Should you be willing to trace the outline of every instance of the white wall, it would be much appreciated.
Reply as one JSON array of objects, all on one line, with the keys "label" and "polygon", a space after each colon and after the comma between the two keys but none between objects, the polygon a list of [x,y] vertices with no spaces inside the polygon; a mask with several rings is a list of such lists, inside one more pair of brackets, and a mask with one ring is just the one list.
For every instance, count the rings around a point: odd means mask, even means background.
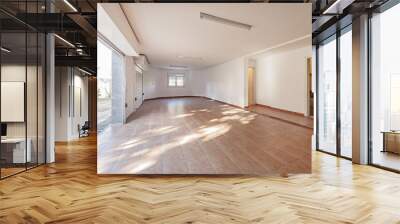
[{"label": "white wall", "polygon": [[142,104],[144,99],[143,92],[143,85],[144,71],[137,67],[136,66],[136,70],[135,77],[136,75],[135,81],[136,85],[135,94],[134,99],[135,97],[135,101],[134,105],[135,109],[138,109]]},{"label": "white wall", "polygon": [[206,97],[224,102],[238,106],[243,107],[245,106],[245,57],[241,57],[215,66],[200,70],[193,71],[193,76],[195,76],[199,87],[204,89],[202,90],[197,90],[198,93],[202,93]]},{"label": "white wall", "polygon": [[238,106],[243,108],[247,103],[247,81],[246,77],[247,73],[247,66],[255,66],[256,74],[256,103],[304,114],[307,112],[307,58],[312,56],[311,39],[306,37],[305,39],[298,41],[276,48],[255,56],[241,57],[221,64],[198,70],[184,70],[186,79],[184,88],[173,88],[167,87],[167,82],[168,72],[183,72],[155,68],[151,68],[145,72],[144,79],[144,87],[145,99],[161,97],[182,96],[203,96]]},{"label": "white wall", "polygon": [[142,79],[144,75],[142,70],[138,67],[137,67],[135,62],[135,58],[127,56],[125,59],[125,81],[126,79],[125,88],[125,120],[134,112],[140,107],[143,101],[142,90]]},{"label": "white wall", "polygon": [[[76,88],[80,88],[81,92],[81,114],[78,110],[78,108],[75,108],[75,113],[73,113],[73,116],[71,122],[71,137],[74,138],[79,138],[78,125],[82,126],[86,122],[84,121],[88,121],[88,104],[89,106],[88,97],[88,77],[86,76],[80,76],[83,74],[75,70],[74,81],[74,87]],[[76,91],[75,94],[77,94]]]},{"label": "white wall", "polygon": [[[45,122],[44,111],[45,107],[44,102],[44,75],[42,72],[42,67],[38,67],[29,65],[25,66],[25,62],[22,65],[17,63],[13,64],[4,63],[1,67],[1,82],[24,82],[26,86],[26,108],[24,105],[21,109],[26,112],[26,120],[22,122],[7,122],[7,137],[25,137],[25,134],[29,140],[30,138],[31,157],[32,161],[36,161],[36,157],[37,155],[40,163],[44,163],[45,143]],[[10,108],[3,108],[0,109],[4,111],[10,110]],[[48,156],[54,152],[49,149],[48,152]],[[51,162],[52,157],[48,157],[48,162]],[[12,113],[15,111],[7,111]],[[48,132],[47,136],[49,136]]]},{"label": "white wall", "polygon": [[312,56],[311,40],[307,38],[306,39],[277,48],[260,55],[257,55],[256,60],[256,103],[265,105],[280,109],[306,114],[307,112],[307,58]]},{"label": "white wall", "polygon": [[69,108],[69,99],[68,90],[70,82],[70,76],[68,76],[69,70],[68,72],[68,67],[56,67],[55,70],[56,75],[55,76],[55,141],[68,141],[68,133],[70,132],[68,123],[69,111],[68,106]]},{"label": "white wall", "polygon": [[[192,72],[187,70],[173,70],[161,69],[152,67],[148,67],[150,68],[144,72],[144,99],[148,99],[161,97],[184,96],[197,96],[199,87],[195,85],[198,85],[193,78]],[[185,74],[185,83],[184,87],[168,87],[167,85],[168,73],[174,73]]]},{"label": "white wall", "polygon": [[[72,74],[72,67],[56,67],[55,72],[56,74],[55,87],[55,141],[67,141],[78,138],[78,124],[83,125],[85,121],[88,121],[88,78],[84,76],[76,68]],[[81,113],[74,103],[74,95],[73,91],[79,89],[81,92]],[[73,109],[75,109],[75,114],[73,110]]]},{"label": "white wall", "polygon": [[[203,96],[241,107],[246,106],[247,102],[247,66],[251,66],[255,67],[256,79],[256,103],[265,105],[285,110],[306,114],[307,112],[307,58],[312,56],[311,38],[308,37],[255,55],[240,57],[221,64],[198,70],[170,70],[150,67],[149,70],[144,72],[144,87],[145,99],[162,97],[185,96]],[[185,73],[185,87],[181,88],[172,88],[167,86],[168,73],[174,73],[172,72]]]},{"label": "white wall", "polygon": [[[26,110],[27,114],[27,122],[7,122],[7,137],[25,137],[25,129],[27,125],[28,131],[27,136],[30,137],[34,132],[36,136],[36,130],[37,126],[36,124],[37,118],[36,109],[37,105],[36,84],[36,66],[28,66],[16,64],[4,64],[1,68],[1,81],[3,82],[12,81],[23,82],[28,86],[26,87],[27,93],[27,97],[26,101],[27,106]],[[26,74],[28,79],[26,82]],[[6,110],[6,108],[2,108],[2,110]],[[41,105],[38,106],[41,107]]]},{"label": "white wall", "polygon": [[134,58],[132,57],[125,57],[125,67],[126,65],[125,74],[126,85],[125,92],[126,96],[125,97],[125,103],[126,107],[125,108],[125,112],[126,118],[136,110],[135,104],[136,88],[136,72]]}]

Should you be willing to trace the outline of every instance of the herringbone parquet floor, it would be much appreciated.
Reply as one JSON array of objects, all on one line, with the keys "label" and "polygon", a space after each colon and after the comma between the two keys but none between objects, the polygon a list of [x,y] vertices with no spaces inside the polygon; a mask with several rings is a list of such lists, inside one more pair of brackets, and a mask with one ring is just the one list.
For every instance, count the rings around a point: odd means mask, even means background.
[{"label": "herringbone parquet floor", "polygon": [[216,176],[100,176],[96,175],[96,139],[91,137],[80,141],[57,145],[57,163],[40,167],[10,178],[0,181],[0,223],[155,223],[327,223],[400,223],[400,175],[367,166],[352,165],[351,162],[318,152],[313,152],[313,175],[291,175],[287,178],[282,177]]}]

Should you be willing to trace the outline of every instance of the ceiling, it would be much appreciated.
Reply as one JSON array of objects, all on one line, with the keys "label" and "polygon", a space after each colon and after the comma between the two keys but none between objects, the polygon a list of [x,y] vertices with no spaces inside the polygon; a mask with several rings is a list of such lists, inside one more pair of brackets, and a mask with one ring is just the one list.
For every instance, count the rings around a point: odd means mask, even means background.
[{"label": "ceiling", "polygon": [[[167,68],[172,65],[177,66],[186,66],[193,69],[206,67],[222,63],[229,60],[255,52],[270,48],[289,41],[311,35],[311,4],[272,4],[248,3],[242,4],[238,3],[222,4],[141,4],[123,3],[122,7],[140,41],[139,52],[147,56],[152,66]],[[228,25],[200,19],[201,12],[251,25],[251,31]]]}]

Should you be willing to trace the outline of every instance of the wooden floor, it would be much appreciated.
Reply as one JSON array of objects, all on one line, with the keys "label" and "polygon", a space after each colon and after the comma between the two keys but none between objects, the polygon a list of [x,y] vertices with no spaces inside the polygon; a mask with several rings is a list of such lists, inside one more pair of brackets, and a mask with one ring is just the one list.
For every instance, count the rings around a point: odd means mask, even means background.
[{"label": "wooden floor", "polygon": [[23,168],[17,167],[18,168],[11,167],[8,167],[4,168],[0,168],[1,170],[1,176],[2,178],[13,175],[14,174],[25,171],[26,169],[24,166]]},{"label": "wooden floor", "polygon": [[253,112],[273,118],[286,122],[304,127],[306,128],[313,129],[313,119],[309,117],[307,117],[297,114],[276,109],[259,105],[256,105],[258,104],[247,107],[247,110]]},{"label": "wooden floor", "polygon": [[160,99],[146,101],[128,120],[126,125],[113,127],[99,137],[98,173],[103,174],[252,174],[256,175],[298,173],[311,173],[311,140],[312,130],[297,125],[254,113],[212,100],[198,97],[188,97],[184,98]]},{"label": "wooden floor", "polygon": [[91,137],[67,144],[57,144],[56,149],[56,163],[39,167],[0,181],[0,223],[120,223],[211,223],[362,223],[381,224],[400,223],[400,175],[368,166],[352,165],[350,161],[317,152],[312,152],[313,174],[299,174],[291,175],[287,178],[276,176],[263,177],[257,176],[130,176],[97,176],[96,171],[96,137]]},{"label": "wooden floor", "polygon": [[396,170],[400,170],[400,154],[393,153],[389,152],[384,152],[376,150],[373,153],[373,163],[381,166],[390,168]]}]

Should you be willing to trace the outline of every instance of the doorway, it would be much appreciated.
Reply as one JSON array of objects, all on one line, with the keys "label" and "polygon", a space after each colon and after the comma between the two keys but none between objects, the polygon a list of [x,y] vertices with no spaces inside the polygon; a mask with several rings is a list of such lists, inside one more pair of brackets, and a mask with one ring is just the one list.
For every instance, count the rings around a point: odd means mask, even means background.
[{"label": "doorway", "polygon": [[247,73],[248,89],[248,106],[251,106],[256,104],[255,99],[255,69],[252,67],[248,67]]},{"label": "doorway", "polygon": [[136,71],[136,95],[135,99],[136,109],[138,109],[141,105],[143,102],[143,71],[139,68],[137,68]]}]

